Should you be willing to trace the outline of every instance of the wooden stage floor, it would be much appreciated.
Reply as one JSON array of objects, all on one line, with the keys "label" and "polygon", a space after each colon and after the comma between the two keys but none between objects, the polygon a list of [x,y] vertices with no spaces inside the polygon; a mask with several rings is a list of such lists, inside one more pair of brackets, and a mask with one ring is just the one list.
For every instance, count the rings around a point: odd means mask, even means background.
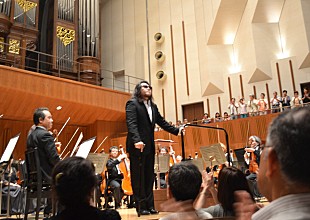
[{"label": "wooden stage floor", "polygon": [[[120,214],[122,218],[122,220],[136,220],[134,219],[141,220],[146,220],[144,219],[153,220],[158,219],[170,213],[166,212],[160,212],[159,214],[155,215],[143,215],[139,217],[138,217],[135,209],[134,208],[130,209],[124,208],[120,208],[122,209],[117,209],[117,210]],[[8,218],[13,219],[22,219],[23,217],[23,215],[17,216],[14,215]],[[29,220],[33,220],[35,219],[35,215],[33,214],[28,214],[28,218]],[[43,219],[43,212],[41,212],[40,215],[39,219]],[[0,219],[6,219],[6,217],[2,216]]]}]

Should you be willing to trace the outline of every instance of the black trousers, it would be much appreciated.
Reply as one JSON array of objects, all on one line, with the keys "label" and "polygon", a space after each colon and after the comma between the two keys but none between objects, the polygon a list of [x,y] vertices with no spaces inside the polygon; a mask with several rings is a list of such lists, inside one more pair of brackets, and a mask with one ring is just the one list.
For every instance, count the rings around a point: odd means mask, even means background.
[{"label": "black trousers", "polygon": [[122,181],[118,179],[114,179],[116,180],[111,180],[109,181],[109,185],[113,190],[113,195],[115,200],[116,206],[116,207],[121,205],[121,200],[123,196],[121,185]]},{"label": "black trousers", "polygon": [[155,155],[151,153],[152,154],[146,154],[141,153],[140,156],[130,155],[130,160],[131,180],[137,211],[140,203],[140,209],[148,210],[154,208],[154,197],[153,193],[154,175],[154,161]]}]

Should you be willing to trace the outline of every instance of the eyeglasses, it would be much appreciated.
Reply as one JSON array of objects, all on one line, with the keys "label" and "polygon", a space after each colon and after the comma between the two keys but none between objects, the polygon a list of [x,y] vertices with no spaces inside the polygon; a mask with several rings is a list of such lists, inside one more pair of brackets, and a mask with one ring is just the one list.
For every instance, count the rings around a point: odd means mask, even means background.
[{"label": "eyeglasses", "polygon": [[148,88],[152,90],[152,86],[148,85],[142,85],[142,87],[147,89]]},{"label": "eyeglasses", "polygon": [[271,148],[271,146],[267,145],[262,145],[260,146],[261,150],[262,152],[264,149]]}]

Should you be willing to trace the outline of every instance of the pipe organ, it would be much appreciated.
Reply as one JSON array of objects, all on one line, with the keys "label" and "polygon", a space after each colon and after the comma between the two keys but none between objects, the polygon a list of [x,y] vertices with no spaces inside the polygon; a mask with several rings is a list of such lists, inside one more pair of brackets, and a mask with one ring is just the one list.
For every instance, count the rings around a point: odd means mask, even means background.
[{"label": "pipe organ", "polygon": [[17,67],[24,68],[25,62],[26,51],[20,48],[25,48],[30,51],[34,51],[36,47],[38,32],[38,14],[39,0],[33,0],[29,1],[25,0],[0,0],[0,63],[4,60],[8,61],[10,65],[13,65]]},{"label": "pipe organ", "polygon": [[80,19],[78,24],[79,30],[79,45],[78,56],[79,56],[78,60],[81,64],[80,66],[81,76],[82,80],[86,82],[91,82],[95,80],[96,82],[100,82],[100,64],[99,47],[100,43],[99,34],[99,0],[79,0],[79,17]]},{"label": "pipe organ", "polygon": [[[28,69],[48,74],[98,85],[100,84],[100,51],[99,0],[0,0],[0,63]],[[30,53],[35,51],[40,53]]]},{"label": "pipe organ", "polygon": [[59,0],[55,2],[55,8],[57,8],[57,18],[55,18],[55,32],[57,37],[54,43],[55,47],[54,50],[56,53],[57,58],[54,62],[55,68],[59,70],[58,72],[70,79],[70,75],[74,77],[78,77],[80,81],[99,85],[100,79],[99,35],[99,0]]}]

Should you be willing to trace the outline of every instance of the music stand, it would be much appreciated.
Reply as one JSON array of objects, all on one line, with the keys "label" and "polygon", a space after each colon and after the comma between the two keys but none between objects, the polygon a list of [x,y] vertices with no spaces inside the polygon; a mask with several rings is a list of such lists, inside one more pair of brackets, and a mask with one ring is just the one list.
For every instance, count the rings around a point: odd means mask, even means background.
[{"label": "music stand", "polygon": [[[107,161],[109,157],[109,154],[101,153],[89,153],[87,157],[87,159],[91,161],[94,165],[95,169],[95,173],[98,174],[102,173],[106,165]],[[94,204],[96,204],[96,197],[97,199],[96,191],[96,187],[94,190],[94,196],[93,198]],[[93,206],[97,207],[96,206],[96,205]]]},{"label": "music stand", "polygon": [[82,157],[86,159],[89,153],[96,138],[96,137],[97,136],[93,137],[85,141],[80,145],[78,150],[75,156],[77,156]]},{"label": "music stand", "polygon": [[[160,155],[160,151],[158,147],[157,151],[159,152],[155,155],[155,164],[154,171],[156,172],[157,176],[157,189],[160,189],[160,173],[165,173],[169,171],[170,165],[170,154],[162,155]],[[161,143],[169,144],[174,144],[177,143],[172,140],[161,139],[157,139],[153,141],[158,145]]]},{"label": "music stand", "polygon": [[160,173],[165,173],[169,171],[170,165],[170,155],[168,154],[164,155],[155,155],[154,173],[155,172],[157,176],[157,189],[160,189]]},{"label": "music stand", "polygon": [[198,167],[199,171],[201,171],[201,173],[204,169],[204,162],[202,158],[196,158],[198,159],[186,160],[189,162],[193,164]]},{"label": "music stand", "polygon": [[207,167],[217,165],[223,164],[226,162],[226,158],[221,146],[219,143],[204,147],[200,147],[200,151],[202,155],[202,157],[207,166]]},{"label": "music stand", "polygon": [[234,165],[238,168],[239,168],[243,173],[246,167],[246,163],[244,157],[245,152],[244,148],[239,148],[241,149],[236,149],[234,150],[237,160],[237,165]]},{"label": "music stand", "polygon": [[106,165],[107,161],[109,157],[109,154],[101,153],[89,153],[87,157],[87,159],[91,161],[94,164],[95,168],[95,173],[98,174],[102,173]]},{"label": "music stand", "polygon": [[[10,190],[11,172],[11,164],[10,162],[11,156],[14,150],[20,135],[20,133],[15,136],[11,138],[0,160],[0,166],[1,172],[0,170],[1,176],[0,189],[1,194],[0,201],[0,209],[2,209],[2,196],[3,186],[4,174],[6,169],[9,169],[9,173],[8,177],[9,177],[8,181],[9,185],[8,183],[7,205],[7,212],[6,217],[10,216]],[[2,215],[2,210],[0,210],[0,215]]]}]

